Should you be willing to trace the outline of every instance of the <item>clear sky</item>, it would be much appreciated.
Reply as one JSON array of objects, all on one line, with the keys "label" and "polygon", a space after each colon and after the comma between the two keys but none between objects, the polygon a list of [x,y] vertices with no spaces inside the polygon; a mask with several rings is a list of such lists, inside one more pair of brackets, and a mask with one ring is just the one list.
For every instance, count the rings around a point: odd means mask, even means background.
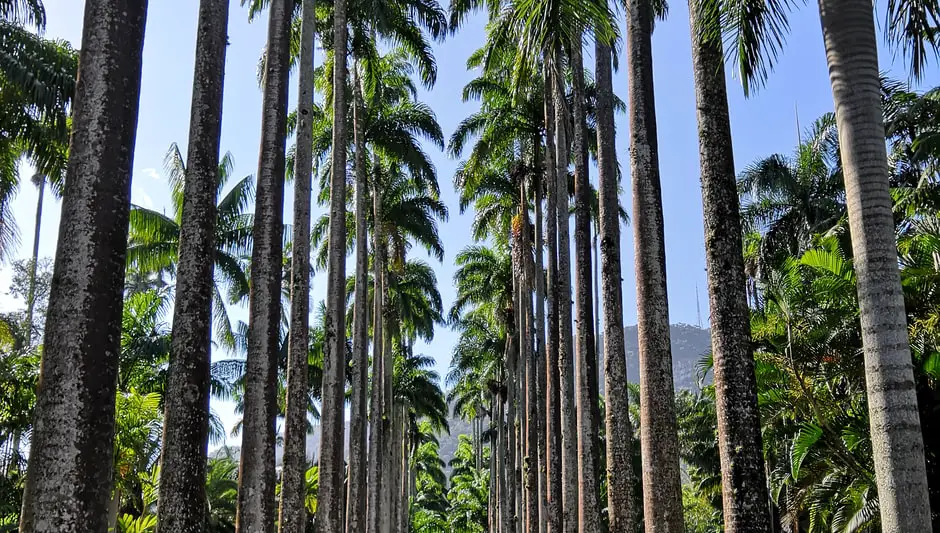
[{"label": "clear sky", "polygon": [[[687,4],[673,0],[667,21],[657,23],[653,39],[654,69],[667,251],[667,270],[671,322],[697,323],[696,288],[700,294],[703,322],[708,322],[697,137],[690,49],[690,36]],[[198,0],[150,0],[144,51],[142,90],[132,189],[132,201],[149,208],[169,209],[168,185],[162,170],[163,157],[170,143],[178,141],[184,150],[187,142]],[[804,128],[833,107],[816,3],[808,2],[790,17],[791,31],[777,65],[766,86],[746,100],[737,79],[728,78],[736,166],[739,170],[755,159],[778,152],[789,153],[797,142],[797,123]],[[265,42],[266,16],[249,24],[246,10],[233,0],[230,17],[225,86],[222,150],[233,153],[237,178],[256,172],[259,142],[261,95],[256,76],[257,63]],[[477,104],[460,102],[461,88],[476,75],[464,69],[467,56],[483,42],[483,18],[475,17],[458,35],[434,46],[439,69],[437,86],[419,96],[434,109],[447,137]],[[454,299],[453,258],[470,240],[471,213],[460,215],[452,178],[456,162],[429,145],[428,150],[437,166],[443,198],[451,211],[450,220],[439,227],[446,252],[443,264],[434,263],[446,309]],[[79,49],[84,0],[44,0],[48,16],[47,37],[66,39]],[[14,212],[22,234],[19,256],[28,257],[37,190],[26,183],[15,200]],[[626,228],[622,237],[625,324],[636,322],[632,228]],[[59,203],[46,197],[39,256],[53,257],[59,220]],[[421,349],[436,359],[442,376],[446,371],[456,334],[440,327],[433,343]],[[617,150],[625,177],[623,203],[630,212],[627,118],[619,116]],[[880,67],[896,78],[906,78],[904,62],[883,51]],[[9,268],[0,269],[0,311],[16,306],[6,293],[10,277]],[[315,274],[312,299],[315,303],[325,297],[325,272]],[[626,75],[615,72],[615,92],[625,99]],[[923,86],[938,85],[936,68],[927,71]],[[315,218],[326,210],[322,207],[314,207]],[[233,314],[245,320],[248,314],[242,310]],[[291,191],[285,211],[289,220]],[[226,411],[224,418],[230,423],[232,415]],[[593,61],[588,50],[585,61]]]}]

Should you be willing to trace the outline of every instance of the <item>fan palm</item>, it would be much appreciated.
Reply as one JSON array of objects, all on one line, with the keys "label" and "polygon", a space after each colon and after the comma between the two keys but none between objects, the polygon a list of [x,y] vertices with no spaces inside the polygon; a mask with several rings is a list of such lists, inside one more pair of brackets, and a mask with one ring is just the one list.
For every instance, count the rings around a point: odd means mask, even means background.
[{"label": "fan palm", "polygon": [[[254,198],[254,176],[247,176],[235,182],[226,194],[222,195],[232,175],[234,162],[230,153],[226,153],[221,159],[218,172],[216,228],[214,262],[214,283],[212,297],[216,340],[229,349],[235,348],[235,331],[228,315],[226,303],[234,304],[243,302],[248,297],[249,285],[245,258],[251,251],[253,218],[246,210]],[[174,143],[170,147],[164,160],[164,167],[170,184],[173,215],[169,216],[151,209],[135,205],[131,207],[129,243],[127,259],[129,268],[147,274],[174,274],[178,254],[183,195],[186,167],[178,146]]]}]

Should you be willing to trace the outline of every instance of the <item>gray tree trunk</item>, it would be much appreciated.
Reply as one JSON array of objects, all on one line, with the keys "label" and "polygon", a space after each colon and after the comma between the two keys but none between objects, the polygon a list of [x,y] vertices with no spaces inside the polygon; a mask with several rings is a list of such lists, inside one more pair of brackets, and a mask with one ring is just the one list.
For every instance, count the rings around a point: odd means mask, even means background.
[{"label": "gray tree trunk", "polygon": [[[510,461],[508,461],[511,425],[506,418],[506,398],[500,393],[497,408],[498,439],[497,452],[497,467],[499,478],[499,489],[497,497],[499,507],[500,523],[500,533],[509,533],[513,530],[512,523],[512,504],[510,496],[511,492],[510,486],[511,470]],[[503,386],[508,390],[508,363],[503,369]],[[513,348],[509,347],[507,355]]]},{"label": "gray tree trunk", "polygon": [[630,0],[627,9],[627,68],[629,100],[631,172],[634,208],[633,217],[637,295],[640,374],[641,446],[643,473],[644,522],[647,533],[681,533],[684,529],[681,494],[676,416],[675,412],[665,260],[665,247],[654,99],[651,38],[652,24],[650,0]]},{"label": "gray tree trunk", "polygon": [[575,159],[575,243],[576,271],[575,275],[576,344],[577,364],[575,365],[578,433],[579,533],[599,533],[600,529],[599,436],[598,374],[596,361],[592,288],[591,195],[586,138],[586,125],[583,57],[580,39],[572,46],[571,61],[573,88],[573,138],[572,149]]},{"label": "gray tree trunk", "polygon": [[727,532],[769,532],[771,527],[753,356],[750,334],[750,312],[747,302],[738,193],[734,167],[730,121],[725,82],[723,49],[720,39],[706,37],[705,29],[719,24],[693,0],[689,2],[692,37],[692,56],[696,93],[706,254],[717,414],[719,450],[721,462],[724,527]]},{"label": "gray tree trunk", "polygon": [[263,93],[262,133],[253,234],[253,246],[251,262],[252,284],[249,307],[249,325],[246,369],[245,404],[236,528],[237,533],[269,533],[273,531],[276,516],[275,497],[275,439],[277,408],[277,357],[281,308],[283,209],[287,108],[289,73],[289,32],[292,4],[287,0],[273,0],[270,5],[267,54]]},{"label": "gray tree trunk", "polygon": [[544,98],[545,104],[546,152],[545,156],[547,201],[546,207],[547,275],[547,305],[548,309],[546,346],[545,427],[547,498],[547,533],[558,533],[562,532],[562,465],[560,415],[559,381],[558,280],[557,253],[557,171],[556,166],[554,84],[552,72],[546,68],[545,75]]},{"label": "gray tree trunk", "polygon": [[32,249],[31,262],[29,266],[28,292],[26,302],[27,306],[24,321],[27,345],[32,343],[34,329],[34,314],[36,295],[36,283],[38,267],[40,238],[44,196],[47,178],[42,174],[36,174],[33,179],[37,189],[38,195],[35,220],[33,245]]},{"label": "gray tree trunk", "polygon": [[883,531],[889,532],[917,532],[931,530],[931,517],[926,479],[923,440],[918,412],[903,297],[901,289],[889,186],[873,12],[870,4],[849,0],[819,0],[819,6],[838,129],[854,260],[858,278],[858,289],[872,444]]},{"label": "gray tree trunk", "polygon": [[[319,533],[343,533],[345,528],[345,510],[343,505],[345,468],[344,459],[344,406],[346,355],[345,303],[346,251],[346,186],[347,140],[345,120],[336,120],[333,125],[330,189],[329,256],[327,279],[327,312],[325,329],[321,419],[322,434],[319,458],[319,479],[317,528]],[[345,117],[348,110],[346,104],[347,70],[347,0],[334,0],[334,60],[332,77],[333,87],[341,89],[333,91],[333,117]]]},{"label": "gray tree trunk", "polygon": [[[534,423],[537,427],[537,439],[536,461],[533,467],[537,468],[538,484],[538,511],[539,533],[545,533],[547,525],[547,506],[546,447],[545,418],[541,414],[545,406],[539,404],[544,404],[546,384],[545,343],[545,287],[543,259],[543,219],[542,204],[544,183],[538,178],[534,186],[535,194],[535,275],[534,279],[535,289],[535,324],[536,346],[534,355],[536,359],[535,370],[536,387]],[[533,164],[537,166],[540,162],[537,153]],[[541,144],[541,139],[536,139],[537,147]]]},{"label": "gray tree trunk", "polygon": [[513,300],[515,328],[512,348],[508,353],[506,364],[507,372],[507,405],[506,412],[508,441],[506,458],[508,477],[507,492],[505,496],[510,518],[509,531],[514,533],[519,531],[517,523],[519,517],[518,508],[521,491],[518,486],[517,474],[518,458],[518,442],[516,416],[517,411],[516,406],[518,395],[518,361],[521,354],[521,331],[522,323],[519,318],[518,285],[521,273],[518,259],[515,252],[512,260],[514,275],[513,292],[514,296]]},{"label": "gray tree trunk", "polygon": [[380,462],[382,485],[380,493],[379,518],[379,533],[391,533],[393,505],[392,492],[395,482],[391,467],[394,460],[394,441],[392,421],[393,412],[396,404],[393,394],[392,382],[394,367],[395,355],[393,349],[393,341],[399,337],[398,314],[391,304],[388,294],[395,275],[386,262],[386,267],[383,273],[385,279],[383,283],[386,299],[383,305],[384,320],[383,331],[384,336],[382,385],[383,389],[382,404],[382,419],[381,426],[383,447],[380,451]]},{"label": "gray tree trunk", "polygon": [[620,240],[620,223],[612,79],[612,53],[610,47],[598,40],[595,46],[597,101],[597,126],[599,193],[599,228],[602,298],[604,321],[603,343],[606,406],[605,413],[606,435],[607,501],[610,533],[634,533],[632,451],[632,427],[629,415],[628,383],[624,341]]},{"label": "gray tree trunk", "polygon": [[376,185],[373,189],[374,229],[373,275],[374,279],[373,348],[370,405],[368,462],[367,473],[367,531],[378,532],[380,527],[379,518],[380,497],[382,486],[382,450],[385,444],[382,438],[382,419],[384,395],[384,337],[385,301],[384,272],[386,261],[386,249],[381,221],[383,210],[381,188]]},{"label": "gray tree trunk", "polygon": [[295,155],[291,281],[291,306],[288,355],[287,397],[279,525],[280,533],[304,533],[306,526],[305,500],[306,496],[306,446],[308,395],[309,313],[310,289],[310,235],[311,213],[312,136],[313,128],[311,110],[314,94],[314,64],[315,0],[303,0],[301,23],[297,130]]},{"label": "gray tree trunk", "polygon": [[368,372],[368,299],[368,270],[369,266],[367,225],[368,201],[368,186],[364,135],[362,128],[363,103],[358,76],[358,65],[354,69],[354,123],[356,188],[355,192],[356,212],[356,272],[354,293],[353,328],[353,354],[350,439],[346,533],[361,533],[365,532],[367,492],[366,486],[367,452],[366,439]]},{"label": "gray tree trunk", "polygon": [[558,353],[558,360],[562,461],[562,487],[563,533],[574,533],[578,532],[578,497],[577,428],[573,368],[573,342],[571,306],[571,277],[570,254],[568,168],[567,116],[563,77],[560,67],[561,53],[556,51],[555,75],[556,147],[556,191],[557,265]]},{"label": "gray tree trunk", "polygon": [[19,528],[21,533],[104,533],[107,529],[107,506],[111,495],[115,404],[129,212],[130,185],[139,105],[142,51],[147,7],[146,0],[86,0],[66,184],[45,331],[45,340],[25,490]]},{"label": "gray tree trunk", "polygon": [[539,518],[538,467],[538,420],[539,416],[536,355],[533,350],[533,341],[536,327],[532,306],[532,289],[535,284],[535,273],[528,215],[528,198],[525,184],[523,179],[520,189],[521,210],[520,239],[520,255],[523,262],[520,296],[521,313],[523,320],[521,331],[521,350],[522,362],[525,368],[525,455],[523,464],[525,481],[525,532],[530,533],[538,533]]},{"label": "gray tree trunk", "polygon": [[200,4],[190,125],[178,259],[171,349],[165,403],[165,415],[161,462],[157,531],[162,532],[198,533],[204,530],[206,503],[205,487],[209,421],[211,334],[211,316],[216,216],[225,61],[229,0],[202,0]]}]

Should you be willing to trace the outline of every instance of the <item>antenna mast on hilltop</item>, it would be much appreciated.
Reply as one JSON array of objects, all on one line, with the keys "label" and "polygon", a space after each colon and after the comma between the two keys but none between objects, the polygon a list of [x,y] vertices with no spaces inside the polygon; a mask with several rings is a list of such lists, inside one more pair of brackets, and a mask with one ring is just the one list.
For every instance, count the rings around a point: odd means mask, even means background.
[{"label": "antenna mast on hilltop", "polygon": [[699,296],[698,286],[696,283],[695,289],[696,299],[697,321],[697,325],[700,329],[703,327],[700,307]]}]

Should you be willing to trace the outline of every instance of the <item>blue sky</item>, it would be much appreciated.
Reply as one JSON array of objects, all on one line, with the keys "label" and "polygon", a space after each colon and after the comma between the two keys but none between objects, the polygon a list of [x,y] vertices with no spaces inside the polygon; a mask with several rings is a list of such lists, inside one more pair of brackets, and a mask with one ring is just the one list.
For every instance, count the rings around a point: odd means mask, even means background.
[{"label": "blue sky", "polygon": [[[696,323],[696,287],[701,297],[703,320],[707,322],[707,310],[698,153],[687,4],[673,0],[667,21],[658,23],[653,38],[654,69],[667,252],[667,271],[671,322]],[[158,0],[150,2],[145,45],[141,100],[132,192],[134,203],[157,209],[169,209],[168,185],[162,170],[163,155],[173,141],[186,148],[198,2],[194,0]],[[757,158],[777,152],[789,153],[797,141],[797,123],[804,128],[820,115],[831,110],[831,94],[816,3],[810,2],[791,16],[791,34],[767,85],[746,100],[737,79],[728,78],[736,166],[739,170]],[[257,62],[265,42],[266,19],[248,23],[246,9],[232,1],[226,71],[222,147],[234,155],[236,177],[255,173],[259,146],[261,94],[256,77]],[[477,16],[457,35],[434,47],[439,68],[437,85],[431,91],[422,91],[421,98],[434,109],[446,136],[477,106],[460,100],[461,88],[476,75],[464,69],[467,56],[483,42],[483,19]],[[452,214],[440,229],[447,254],[442,265],[433,260],[446,307],[453,299],[453,256],[470,241],[471,212],[461,216],[451,178],[457,162],[428,145],[439,174],[443,198]],[[48,14],[47,37],[65,39],[80,47],[83,0],[44,0]],[[636,319],[632,228],[626,228],[622,237],[625,323],[634,324]],[[36,199],[35,187],[24,185],[15,201],[14,213],[22,229],[20,256],[28,256]],[[40,256],[53,256],[59,219],[59,204],[47,198],[43,220]],[[440,374],[445,374],[456,334],[441,327],[432,343],[422,350],[437,359]],[[629,176],[626,116],[619,116],[617,150],[627,180]],[[881,68],[897,78],[905,78],[904,62],[883,51]],[[16,306],[6,294],[10,276],[8,268],[0,270],[0,311]],[[315,274],[312,301],[323,300],[325,273]],[[615,72],[615,92],[625,98],[626,75]],[[937,70],[928,70],[923,86],[937,85]],[[629,182],[625,181],[622,202],[630,210]],[[291,214],[289,189],[284,213]],[[321,207],[313,209],[315,218],[325,210]],[[245,311],[234,314],[246,319]]]}]

